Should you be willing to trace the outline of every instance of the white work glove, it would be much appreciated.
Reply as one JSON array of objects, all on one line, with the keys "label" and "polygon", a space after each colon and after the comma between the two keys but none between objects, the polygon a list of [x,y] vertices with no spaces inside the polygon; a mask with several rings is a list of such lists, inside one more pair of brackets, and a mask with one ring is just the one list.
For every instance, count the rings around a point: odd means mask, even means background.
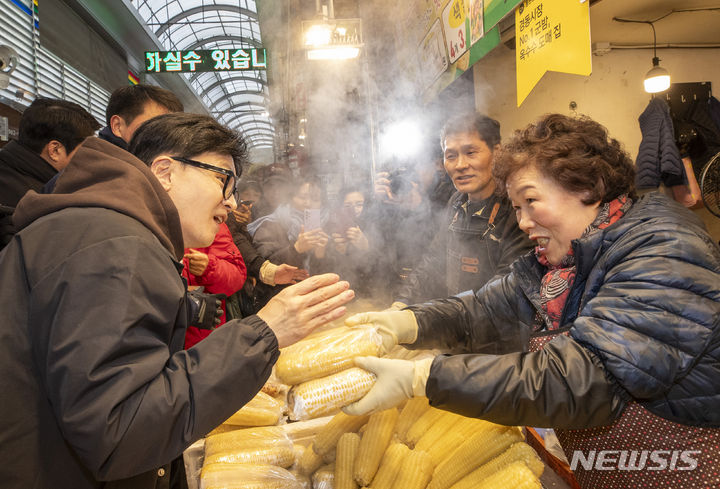
[{"label": "white work glove", "polygon": [[412,344],[417,340],[418,326],[414,313],[410,310],[394,311],[369,312],[359,313],[352,316],[345,320],[346,326],[372,325],[381,336],[382,340],[382,355],[386,354],[398,344]]},{"label": "white work glove", "polygon": [[372,388],[362,399],[343,408],[345,414],[357,416],[372,412],[376,412],[395,407],[403,401],[414,397],[425,396],[425,389],[431,366],[434,358],[428,358],[417,361],[378,358],[374,357],[358,357],[354,359],[356,366],[375,374],[376,381]]}]

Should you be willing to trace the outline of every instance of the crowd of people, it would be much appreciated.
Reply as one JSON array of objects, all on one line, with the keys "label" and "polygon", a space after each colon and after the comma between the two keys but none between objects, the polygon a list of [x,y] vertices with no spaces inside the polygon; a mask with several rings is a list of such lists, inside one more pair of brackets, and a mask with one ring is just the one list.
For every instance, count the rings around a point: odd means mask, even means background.
[{"label": "crowd of people", "polygon": [[[186,113],[172,92],[141,84],[117,90],[110,99],[103,130],[84,108],[62,100],[38,99],[22,115],[19,138],[0,150],[1,229],[0,278],[4,284],[0,298],[6,321],[0,331],[0,387],[6,395],[0,409],[0,478],[11,487],[98,487],[101,481],[114,481],[113,487],[183,487],[182,451],[252,398],[266,381],[279,352],[323,324],[343,317],[352,298],[363,298],[380,312],[363,312],[347,319],[348,325],[374,324],[383,337],[383,347],[439,348],[452,353],[416,362],[362,357],[356,363],[378,376],[372,391],[346,411],[359,414],[392,407],[412,396],[426,395],[433,406],[505,424],[556,428],[565,452],[612,448],[621,433],[634,432],[617,450],[636,444],[648,450],[668,449],[656,436],[662,432],[680,450],[698,450],[697,464],[717,466],[720,417],[720,250],[692,213],[657,193],[637,196],[633,163],[600,124],[589,119],[548,114],[502,143],[498,121],[474,112],[449,117],[438,137],[443,167],[409,165],[372,174],[372,182],[346,182],[332,195],[315,175],[243,175],[248,153],[241,135],[204,116]],[[609,480],[603,472],[579,469],[577,475],[583,488],[629,487],[650,480],[646,470]],[[706,478],[690,483],[677,473],[655,472],[653,482],[689,488],[706,487]]]}]

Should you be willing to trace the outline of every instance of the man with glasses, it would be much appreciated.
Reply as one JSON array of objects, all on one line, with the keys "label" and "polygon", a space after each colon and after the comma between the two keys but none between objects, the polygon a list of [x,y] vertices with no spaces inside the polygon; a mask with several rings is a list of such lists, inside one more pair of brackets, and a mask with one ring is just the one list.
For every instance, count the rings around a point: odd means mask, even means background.
[{"label": "man with glasses", "polygon": [[[319,275],[287,288],[254,316],[228,323],[191,349],[182,350],[187,318],[180,261],[184,247],[208,246],[236,204],[232,182],[245,158],[245,147],[238,135],[205,116],[176,113],[153,118],[138,129],[129,147],[137,157],[97,138],[89,138],[79,149],[53,194],[28,193],[18,204],[14,219],[20,231],[0,256],[0,282],[17,286],[0,288],[0,392],[0,479],[4,488],[141,488],[174,487],[172,479],[182,475],[182,463],[173,463],[186,447],[206,434],[252,398],[266,381],[282,347],[292,344],[320,325],[340,317],[353,293],[335,274]],[[180,158],[196,161],[208,167],[185,163]]]}]

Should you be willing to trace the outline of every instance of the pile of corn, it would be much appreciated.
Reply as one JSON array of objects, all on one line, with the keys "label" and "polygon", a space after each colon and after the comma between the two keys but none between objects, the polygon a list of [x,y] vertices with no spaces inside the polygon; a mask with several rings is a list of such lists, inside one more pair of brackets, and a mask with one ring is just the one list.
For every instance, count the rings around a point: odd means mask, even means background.
[{"label": "pile of corn", "polygon": [[348,328],[343,326],[314,334],[299,342],[282,350],[276,364],[276,374],[281,381],[292,386],[288,394],[289,420],[307,420],[335,413],[341,408],[362,398],[370,389],[375,381],[374,375],[354,366],[354,358],[358,356],[377,356],[380,350],[381,338],[372,326]]},{"label": "pile of corn", "polygon": [[365,416],[353,417],[340,412],[318,433],[311,446],[307,448],[295,466],[297,472],[311,477],[314,489],[356,489],[360,487],[375,489],[401,488],[406,489],[491,489],[495,488],[540,489],[539,478],[545,466],[532,448],[524,442],[521,431],[516,427],[508,427],[462,416],[430,407],[426,398],[417,398],[407,402],[400,412],[395,408]]}]

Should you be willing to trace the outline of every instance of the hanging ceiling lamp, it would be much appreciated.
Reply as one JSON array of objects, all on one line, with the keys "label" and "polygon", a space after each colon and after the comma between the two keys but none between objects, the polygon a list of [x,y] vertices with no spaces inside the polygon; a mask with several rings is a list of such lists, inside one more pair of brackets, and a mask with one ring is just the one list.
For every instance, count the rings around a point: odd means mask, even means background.
[{"label": "hanging ceiling lamp", "polygon": [[652,22],[649,23],[653,30],[653,53],[654,55],[652,61],[653,66],[646,75],[644,81],[644,88],[647,93],[655,93],[662,92],[668,89],[670,85],[670,75],[667,70],[659,66],[660,59],[657,57],[656,46],[657,45],[655,28]]}]

